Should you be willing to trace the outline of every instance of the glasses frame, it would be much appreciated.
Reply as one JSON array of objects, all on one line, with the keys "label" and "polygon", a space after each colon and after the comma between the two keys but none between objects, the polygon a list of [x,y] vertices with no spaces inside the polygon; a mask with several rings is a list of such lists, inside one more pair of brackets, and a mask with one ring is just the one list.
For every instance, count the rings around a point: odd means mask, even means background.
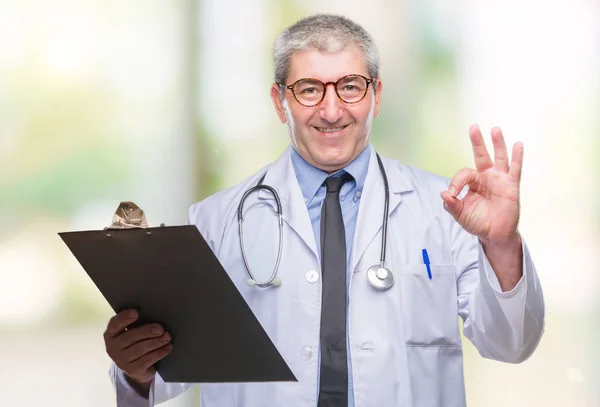
[{"label": "glasses frame", "polygon": [[[314,78],[302,78],[296,81],[292,85],[278,84],[291,91],[294,98],[299,104],[305,107],[315,107],[319,105],[323,101],[327,91],[329,85],[333,85],[335,92],[337,96],[340,101],[346,104],[355,104],[361,102],[365,97],[368,92],[369,84],[376,82],[376,79],[370,79],[362,75],[358,74],[349,74],[351,75],[346,75],[340,78],[335,82],[331,81],[325,83],[318,79]],[[354,102],[347,102],[340,96],[337,88],[337,84],[341,81],[350,77],[358,77],[363,78],[366,82],[365,92],[360,99]],[[318,82],[322,84],[324,90],[321,99],[317,103],[313,104],[307,105],[299,101],[295,93],[295,88],[298,83],[306,80],[310,80]]]}]

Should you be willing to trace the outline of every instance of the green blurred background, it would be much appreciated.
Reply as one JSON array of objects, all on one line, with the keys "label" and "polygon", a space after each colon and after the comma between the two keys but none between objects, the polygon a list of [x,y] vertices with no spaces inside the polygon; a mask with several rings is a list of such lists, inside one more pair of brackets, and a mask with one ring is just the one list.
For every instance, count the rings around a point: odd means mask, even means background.
[{"label": "green blurred background", "polygon": [[[112,311],[56,233],[66,231],[107,227],[120,201],[133,200],[145,210],[150,226],[184,224],[189,205],[239,181],[277,157],[288,143],[287,129],[278,120],[268,95],[272,77],[271,45],[277,33],[303,16],[317,12],[342,13],[354,19],[372,33],[379,47],[384,90],[381,115],[374,123],[373,143],[382,154],[449,177],[461,168],[473,165],[468,134],[469,124],[479,123],[488,139],[491,126],[500,125],[510,145],[519,140],[525,142],[521,228],[536,262],[546,296],[547,322],[545,338],[532,358],[516,367],[481,359],[472,345],[465,341],[465,371],[469,406],[600,406],[600,263],[596,255],[600,246],[600,192],[598,154],[600,150],[600,6],[597,1],[403,0],[342,1],[206,0],[139,1],[89,0],[0,0],[0,406],[115,406],[102,335]],[[166,406],[197,406],[198,386]]]}]

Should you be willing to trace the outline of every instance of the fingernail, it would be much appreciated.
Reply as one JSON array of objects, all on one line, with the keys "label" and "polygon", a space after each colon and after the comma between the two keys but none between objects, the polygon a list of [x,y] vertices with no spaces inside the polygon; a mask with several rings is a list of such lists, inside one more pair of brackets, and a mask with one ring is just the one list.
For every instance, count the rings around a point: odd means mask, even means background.
[{"label": "fingernail", "polygon": [[162,327],[158,326],[154,326],[152,329],[152,332],[156,334],[160,334],[164,331],[162,331]]},{"label": "fingernail", "polygon": [[448,210],[448,204],[445,202],[443,202],[443,206],[445,210]]},{"label": "fingernail", "polygon": [[166,333],[164,334],[162,339],[166,341],[170,340],[171,339],[171,335],[168,333]]},{"label": "fingernail", "polygon": [[449,192],[452,197],[454,197],[456,193],[456,190],[454,186],[452,186],[449,188]]},{"label": "fingernail", "polygon": [[131,310],[128,315],[130,319],[131,318],[137,318],[137,311],[133,310]]}]

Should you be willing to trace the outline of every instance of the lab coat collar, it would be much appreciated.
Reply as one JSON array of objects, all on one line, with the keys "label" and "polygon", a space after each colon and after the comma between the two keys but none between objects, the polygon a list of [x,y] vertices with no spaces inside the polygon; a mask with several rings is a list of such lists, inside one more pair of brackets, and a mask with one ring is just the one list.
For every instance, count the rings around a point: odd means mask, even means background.
[{"label": "lab coat collar", "polygon": [[[281,201],[283,215],[283,219],[299,236],[310,249],[318,260],[317,248],[311,222],[301,189],[294,170],[291,158],[291,149],[294,148],[290,145],[281,155],[279,158],[268,167],[267,171],[263,184],[273,187],[277,192]],[[264,190],[260,190],[258,194],[258,199],[269,200],[275,205],[274,199],[272,194]]]},{"label": "lab coat collar", "polygon": [[[372,147],[367,176],[362,194],[354,237],[350,268],[353,272],[364,271],[356,268],[370,243],[381,245],[381,235],[374,240],[382,228],[385,198],[385,191],[383,179],[378,163],[375,149]],[[388,181],[389,187],[389,217],[401,202],[403,193],[408,193],[414,189],[411,180],[402,172],[400,163],[385,157],[381,157]],[[391,260],[386,258],[387,263]]]}]

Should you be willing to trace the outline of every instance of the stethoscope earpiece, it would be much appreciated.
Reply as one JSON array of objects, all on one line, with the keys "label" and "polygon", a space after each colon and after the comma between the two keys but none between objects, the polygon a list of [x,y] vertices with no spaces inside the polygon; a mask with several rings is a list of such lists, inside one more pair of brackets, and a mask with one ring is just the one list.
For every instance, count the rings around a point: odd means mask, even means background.
[{"label": "stethoscope earpiece", "polygon": [[250,287],[256,287],[256,286],[264,288],[270,286],[280,286],[281,284],[281,280],[278,276],[271,281],[268,281],[263,283],[259,283],[255,280],[251,278],[247,280],[247,285]]}]

